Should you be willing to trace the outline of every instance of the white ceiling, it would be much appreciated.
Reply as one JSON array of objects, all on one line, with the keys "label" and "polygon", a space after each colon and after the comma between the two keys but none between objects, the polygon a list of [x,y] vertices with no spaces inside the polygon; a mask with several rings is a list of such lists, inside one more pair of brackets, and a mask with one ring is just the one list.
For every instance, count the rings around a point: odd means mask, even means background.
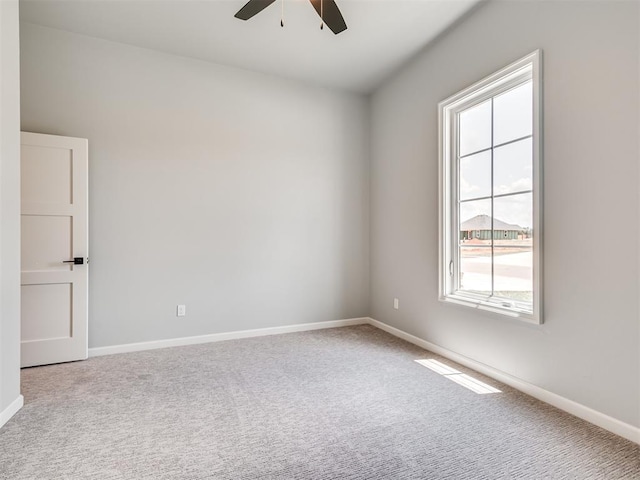
[{"label": "white ceiling", "polygon": [[337,0],[349,29],[336,36],[329,29],[320,30],[319,17],[308,0],[284,0],[285,28],[280,27],[282,0],[278,1],[248,21],[235,19],[233,14],[245,4],[247,0],[20,0],[21,20],[27,22],[208,61],[291,78],[324,86],[364,93],[370,92],[387,76],[481,0]]}]

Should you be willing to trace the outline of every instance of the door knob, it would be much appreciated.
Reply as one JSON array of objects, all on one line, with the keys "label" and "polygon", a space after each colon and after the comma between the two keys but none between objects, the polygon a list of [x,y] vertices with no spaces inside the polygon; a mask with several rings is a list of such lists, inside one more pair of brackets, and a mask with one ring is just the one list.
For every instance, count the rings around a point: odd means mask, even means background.
[{"label": "door knob", "polygon": [[74,259],[72,260],[64,261],[61,263],[72,263],[75,265],[83,265],[84,263],[84,257],[74,257]]}]

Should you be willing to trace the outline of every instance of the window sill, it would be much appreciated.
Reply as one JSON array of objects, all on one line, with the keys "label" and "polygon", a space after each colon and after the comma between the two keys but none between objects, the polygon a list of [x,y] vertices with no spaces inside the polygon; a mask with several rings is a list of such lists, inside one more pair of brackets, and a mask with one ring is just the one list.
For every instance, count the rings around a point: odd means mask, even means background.
[{"label": "window sill", "polygon": [[491,302],[483,300],[475,299],[463,295],[455,294],[451,294],[440,297],[440,301],[451,304],[460,305],[477,310],[484,311],[519,320],[531,324],[538,325],[542,324],[542,320],[540,316],[531,311],[520,309],[516,307],[508,307],[502,306],[495,302]]}]

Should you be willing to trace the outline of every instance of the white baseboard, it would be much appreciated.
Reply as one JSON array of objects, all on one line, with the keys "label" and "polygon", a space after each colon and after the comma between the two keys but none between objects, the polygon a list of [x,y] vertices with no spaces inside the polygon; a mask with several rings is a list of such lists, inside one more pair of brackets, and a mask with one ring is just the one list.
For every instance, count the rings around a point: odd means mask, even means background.
[{"label": "white baseboard", "polygon": [[444,348],[374,319],[368,318],[369,324],[387,332],[397,337],[465,366],[512,387],[518,390],[586,421],[638,444],[640,444],[640,428],[628,424],[578,403],[534,385],[504,372]]},{"label": "white baseboard", "polygon": [[136,343],[93,348],[89,348],[89,357],[93,357],[114,354],[125,353],[171,347],[192,345],[238,339],[289,333],[358,325],[370,323],[368,318],[353,318],[348,319],[283,326],[212,334]]},{"label": "white baseboard", "polygon": [[12,418],[22,407],[24,403],[24,397],[20,394],[15,400],[0,413],[0,428]]}]

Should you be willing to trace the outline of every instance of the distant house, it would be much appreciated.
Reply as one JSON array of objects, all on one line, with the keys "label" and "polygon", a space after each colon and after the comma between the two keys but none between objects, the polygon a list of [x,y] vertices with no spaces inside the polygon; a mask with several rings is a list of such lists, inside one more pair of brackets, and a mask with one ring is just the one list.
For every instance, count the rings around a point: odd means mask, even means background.
[{"label": "distant house", "polygon": [[[467,240],[474,239],[487,240],[491,239],[492,223],[492,218],[487,215],[478,215],[463,222],[460,226],[460,236],[461,240]],[[504,239],[517,240],[521,234],[524,234],[525,229],[519,225],[509,224],[495,218],[493,220],[493,239]]]}]

